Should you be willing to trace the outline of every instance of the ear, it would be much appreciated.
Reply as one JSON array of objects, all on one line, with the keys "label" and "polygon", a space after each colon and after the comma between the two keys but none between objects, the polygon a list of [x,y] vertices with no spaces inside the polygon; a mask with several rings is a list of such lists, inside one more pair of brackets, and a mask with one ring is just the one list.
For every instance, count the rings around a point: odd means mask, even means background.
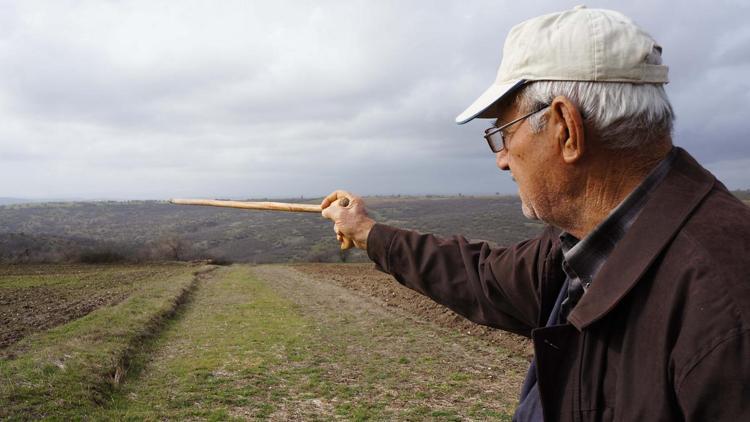
[{"label": "ear", "polygon": [[550,108],[550,117],[549,122],[552,123],[554,134],[559,144],[564,162],[568,164],[572,164],[577,162],[582,159],[583,155],[586,151],[586,143],[583,119],[576,105],[566,97],[559,96],[553,99]]}]

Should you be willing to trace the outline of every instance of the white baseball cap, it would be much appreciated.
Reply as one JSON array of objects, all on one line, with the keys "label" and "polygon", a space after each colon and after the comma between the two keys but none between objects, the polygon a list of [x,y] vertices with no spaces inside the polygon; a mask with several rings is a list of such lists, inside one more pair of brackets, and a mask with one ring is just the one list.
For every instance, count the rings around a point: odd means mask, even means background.
[{"label": "white baseball cap", "polygon": [[496,117],[491,107],[507,95],[516,91],[527,82],[546,80],[617,82],[662,84],[668,82],[668,67],[664,65],[646,64],[646,57],[656,50],[661,52],[661,48],[653,38],[624,15],[616,11],[600,9],[588,9],[584,6],[578,6],[571,10],[536,17],[523,22],[512,28],[505,41],[502,59],[495,82],[455,119],[459,125],[475,119]]}]

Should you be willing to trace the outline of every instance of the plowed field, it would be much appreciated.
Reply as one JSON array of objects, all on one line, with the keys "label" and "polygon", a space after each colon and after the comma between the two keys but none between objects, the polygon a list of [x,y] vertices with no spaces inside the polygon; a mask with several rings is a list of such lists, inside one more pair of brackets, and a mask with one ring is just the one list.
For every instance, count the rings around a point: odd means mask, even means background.
[{"label": "plowed field", "polygon": [[186,270],[184,265],[124,265],[120,266],[104,265],[0,265],[0,347],[0,352],[8,346],[33,333],[45,330],[79,318],[103,306],[111,306],[124,300],[144,283],[150,280],[165,278]]},{"label": "plowed field", "polygon": [[529,349],[526,340],[470,323],[374,270],[371,264],[305,264],[192,268],[184,266],[22,267],[4,268],[0,278],[4,315],[14,316],[2,325],[6,338],[21,339],[0,352],[0,419],[125,420],[510,420],[528,363]]}]

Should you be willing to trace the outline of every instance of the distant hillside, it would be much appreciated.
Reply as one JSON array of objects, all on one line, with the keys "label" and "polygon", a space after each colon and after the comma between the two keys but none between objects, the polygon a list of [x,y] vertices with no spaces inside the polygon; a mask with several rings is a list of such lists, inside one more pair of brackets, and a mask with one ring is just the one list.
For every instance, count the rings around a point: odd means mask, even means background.
[{"label": "distant hillside", "polygon": [[23,233],[0,233],[0,262],[64,262],[78,260],[82,252],[102,249],[101,242],[83,238],[71,238],[58,236],[36,235],[30,235]]},{"label": "distant hillside", "polygon": [[30,200],[28,199],[16,198],[0,197],[0,205],[4,205],[21,204],[39,202],[39,201]]},{"label": "distant hillside", "polygon": [[[172,205],[157,201],[129,201],[125,202],[88,202],[0,205],[0,262],[55,262],[78,261],[91,262],[210,259],[253,263],[367,261],[366,255],[360,250],[340,254],[330,222],[315,214],[307,214],[249,211],[220,208]],[[373,197],[365,199],[371,214],[379,222],[444,236],[461,234],[471,239],[481,239],[500,244],[511,244],[536,235],[543,228],[540,223],[527,220],[522,216],[519,198],[508,196],[478,197]],[[736,196],[750,203],[750,191],[734,191]],[[307,202],[318,203],[320,199]]]},{"label": "distant hillside", "polygon": [[[280,262],[313,261],[335,262],[342,259],[362,261],[368,258],[359,250],[341,256],[330,222],[315,214],[275,213],[216,208],[172,205],[156,201],[131,201],[127,202],[85,202],[11,205],[0,207],[0,240],[0,260],[11,261],[19,257],[34,261],[35,252],[45,259],[54,255],[49,249],[66,251],[58,257],[63,260],[96,250],[115,253],[130,259],[197,259],[211,257],[240,262]],[[518,197],[378,197],[366,199],[372,215],[377,221],[401,227],[444,235],[462,234],[472,239],[483,239],[502,244],[510,244],[539,233],[541,225],[527,220],[522,216]]]}]

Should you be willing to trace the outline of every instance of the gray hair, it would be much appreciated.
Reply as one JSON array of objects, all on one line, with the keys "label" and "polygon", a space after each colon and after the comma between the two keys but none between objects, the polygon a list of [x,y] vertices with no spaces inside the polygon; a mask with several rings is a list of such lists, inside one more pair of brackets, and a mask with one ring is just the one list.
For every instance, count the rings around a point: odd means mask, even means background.
[{"label": "gray hair", "polygon": [[[609,149],[620,149],[646,146],[671,135],[675,116],[671,105],[662,84],[640,84],[612,82],[564,81],[535,81],[526,85],[516,97],[516,102],[521,109],[530,111],[550,104],[556,96],[564,96],[577,105],[585,122],[596,131],[603,145]],[[545,113],[539,113],[529,119],[530,128],[535,132],[541,131],[546,122]],[[661,57],[657,50],[645,59],[649,64],[661,64]]]}]

